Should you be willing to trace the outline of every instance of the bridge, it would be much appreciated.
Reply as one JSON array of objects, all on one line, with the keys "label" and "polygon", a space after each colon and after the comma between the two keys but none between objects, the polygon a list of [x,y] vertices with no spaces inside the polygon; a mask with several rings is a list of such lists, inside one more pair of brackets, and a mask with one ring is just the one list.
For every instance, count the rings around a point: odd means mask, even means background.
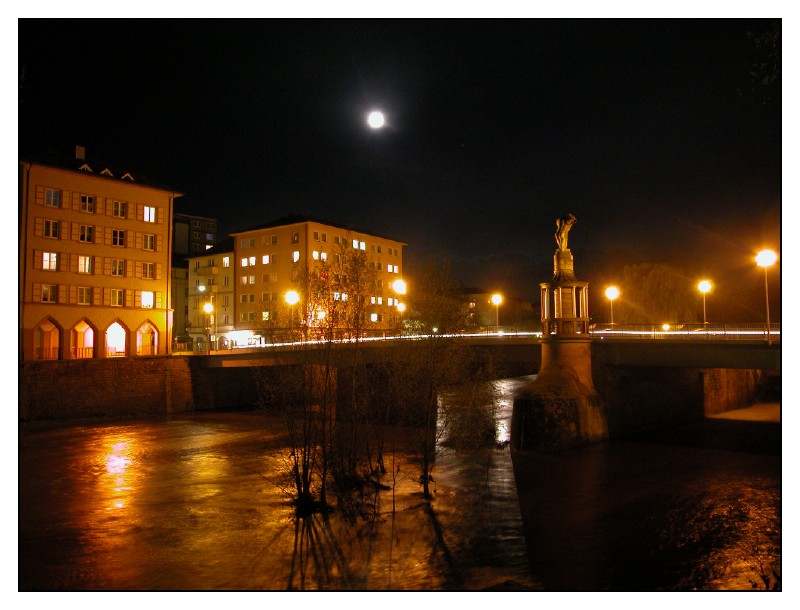
[{"label": "bridge", "polygon": [[[751,324],[678,324],[670,326],[634,325],[595,325],[589,330],[593,340],[593,351],[608,365],[652,367],[677,367],[749,369],[780,372],[781,361],[780,338],[780,324],[772,324],[767,338],[765,325]],[[211,368],[266,366],[296,362],[320,362],[329,347],[338,366],[351,363],[357,346],[362,358],[388,358],[393,346],[439,338],[452,338],[483,352],[500,362],[523,362],[533,365],[537,371],[541,361],[540,348],[541,332],[531,327],[484,327],[473,331],[450,334],[418,335],[396,335],[386,334],[338,339],[332,341],[316,340],[269,343],[234,347],[196,355],[206,356],[203,366]]]}]

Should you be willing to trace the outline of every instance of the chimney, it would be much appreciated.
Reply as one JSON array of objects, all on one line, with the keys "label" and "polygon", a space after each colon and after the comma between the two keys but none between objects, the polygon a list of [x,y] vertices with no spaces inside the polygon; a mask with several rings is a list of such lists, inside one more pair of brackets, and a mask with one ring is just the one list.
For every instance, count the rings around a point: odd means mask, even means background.
[{"label": "chimney", "polygon": [[85,160],[85,148],[84,146],[76,145],[75,150],[75,155],[76,159],[81,160]]}]

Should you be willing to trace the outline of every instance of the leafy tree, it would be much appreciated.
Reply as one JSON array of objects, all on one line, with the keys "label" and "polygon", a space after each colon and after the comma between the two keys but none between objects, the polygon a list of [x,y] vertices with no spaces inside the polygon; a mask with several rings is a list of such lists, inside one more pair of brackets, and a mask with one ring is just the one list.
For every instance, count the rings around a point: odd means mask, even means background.
[{"label": "leafy tree", "polygon": [[698,322],[697,293],[693,285],[693,279],[676,267],[666,263],[642,263],[624,266],[620,298],[615,303],[615,321],[624,324],[659,324],[665,322]]}]

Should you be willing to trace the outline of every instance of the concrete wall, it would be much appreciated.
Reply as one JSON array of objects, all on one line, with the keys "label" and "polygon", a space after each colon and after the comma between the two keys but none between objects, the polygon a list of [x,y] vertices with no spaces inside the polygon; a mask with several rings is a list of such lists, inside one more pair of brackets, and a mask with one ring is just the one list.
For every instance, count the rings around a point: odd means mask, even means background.
[{"label": "concrete wall", "polygon": [[27,362],[19,366],[19,421],[58,419],[74,419],[103,416],[133,417],[195,410],[195,391],[189,359],[184,357],[154,357]]}]

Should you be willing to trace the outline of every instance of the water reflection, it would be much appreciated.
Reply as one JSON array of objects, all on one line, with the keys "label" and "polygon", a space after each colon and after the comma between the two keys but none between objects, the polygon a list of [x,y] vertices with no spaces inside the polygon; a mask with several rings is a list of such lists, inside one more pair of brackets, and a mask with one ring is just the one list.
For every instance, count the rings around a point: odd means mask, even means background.
[{"label": "water reflection", "polygon": [[[489,383],[497,444],[462,450],[443,441],[437,449],[431,503],[422,498],[410,433],[394,428],[383,436],[386,473],[378,486],[339,496],[340,511],[296,518],[286,480],[289,442],[283,421],[252,413],[198,413],[162,421],[111,426],[82,427],[25,434],[20,439],[19,587],[23,590],[298,590],[483,590],[689,590],[770,588],[780,561],[780,450],[749,453],[659,439],[603,443],[577,450],[513,461],[507,445],[513,394],[529,377]],[[699,436],[720,437],[717,430],[706,427]]]}]

